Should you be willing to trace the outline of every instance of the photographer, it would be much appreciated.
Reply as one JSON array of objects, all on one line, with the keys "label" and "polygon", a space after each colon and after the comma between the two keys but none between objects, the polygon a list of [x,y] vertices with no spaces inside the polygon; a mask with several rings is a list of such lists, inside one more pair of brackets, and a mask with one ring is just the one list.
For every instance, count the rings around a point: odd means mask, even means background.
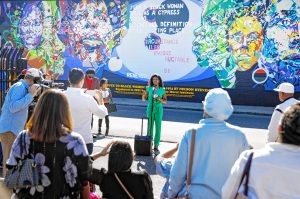
[{"label": "photographer", "polygon": [[32,68],[27,70],[24,79],[21,79],[16,83],[12,85],[7,94],[1,111],[0,120],[0,139],[2,144],[3,158],[3,177],[6,173],[6,160],[8,159],[12,145],[15,139],[19,132],[24,129],[27,117],[29,104],[32,102],[33,98],[40,90],[40,86],[35,84],[40,80],[40,75],[39,70]]},{"label": "photographer", "polygon": [[92,114],[97,116],[102,119],[108,114],[106,108],[103,104],[103,100],[100,91],[95,91],[94,99],[91,95],[84,93],[82,87],[84,83],[84,74],[82,70],[78,68],[73,68],[69,73],[69,79],[70,85],[65,92],[70,104],[71,110],[72,120],[73,118],[74,131],[80,134],[83,138],[86,144],[89,154],[93,153],[93,139],[91,126]]}]

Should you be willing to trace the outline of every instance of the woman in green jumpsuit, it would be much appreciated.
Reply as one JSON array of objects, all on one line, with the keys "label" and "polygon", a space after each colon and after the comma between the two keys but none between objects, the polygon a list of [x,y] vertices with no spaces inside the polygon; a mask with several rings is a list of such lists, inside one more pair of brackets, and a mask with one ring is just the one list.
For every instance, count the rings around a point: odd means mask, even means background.
[{"label": "woman in green jumpsuit", "polygon": [[155,126],[154,147],[154,152],[156,153],[158,152],[158,148],[160,141],[161,132],[161,128],[163,113],[163,105],[161,104],[166,104],[167,100],[165,92],[165,88],[163,86],[163,82],[160,76],[156,74],[154,74],[150,79],[147,87],[143,94],[143,100],[148,99],[147,113],[148,121],[148,129],[147,134],[152,137],[153,137],[153,130],[154,124],[155,122]]}]

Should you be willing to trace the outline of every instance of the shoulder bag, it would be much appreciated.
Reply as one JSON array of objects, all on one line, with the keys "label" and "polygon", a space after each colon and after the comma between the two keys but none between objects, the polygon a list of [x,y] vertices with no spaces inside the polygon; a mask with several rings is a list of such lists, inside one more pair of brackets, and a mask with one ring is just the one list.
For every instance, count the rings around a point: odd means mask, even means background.
[{"label": "shoulder bag", "polygon": [[182,197],[170,198],[168,199],[188,199],[190,198],[189,194],[190,196],[191,179],[192,175],[192,169],[194,154],[195,137],[196,133],[196,129],[192,129],[192,134],[190,150],[189,159],[189,164],[187,176],[187,190],[186,195]]},{"label": "shoulder bag", "polygon": [[[239,188],[236,194],[235,199],[248,199],[248,189],[249,177],[251,165],[252,160],[254,152],[253,154],[253,152],[250,154],[244,169],[241,180],[239,187]],[[244,179],[245,179],[244,189],[243,193],[240,193],[238,192],[243,183]]]},{"label": "shoulder bag", "polygon": [[134,198],[129,192],[121,181],[116,173],[114,173],[114,175],[118,182],[121,186],[122,188],[126,193],[130,199],[134,199]]},{"label": "shoulder bag", "polygon": [[108,113],[115,112],[117,112],[117,108],[116,103],[115,104],[111,98],[110,103],[103,104],[106,106],[106,107],[108,111]]},{"label": "shoulder bag", "polygon": [[[17,165],[10,169],[8,171],[4,181],[7,187],[12,189],[16,189],[27,188],[36,186],[41,185],[40,178],[41,174],[38,168],[34,159],[34,157],[29,159],[28,154],[24,154],[24,159],[21,158],[18,162]],[[25,148],[26,144],[25,140],[26,132],[22,132],[20,139],[20,152],[22,157],[23,151]],[[33,145],[33,154],[34,152],[34,143]]]}]

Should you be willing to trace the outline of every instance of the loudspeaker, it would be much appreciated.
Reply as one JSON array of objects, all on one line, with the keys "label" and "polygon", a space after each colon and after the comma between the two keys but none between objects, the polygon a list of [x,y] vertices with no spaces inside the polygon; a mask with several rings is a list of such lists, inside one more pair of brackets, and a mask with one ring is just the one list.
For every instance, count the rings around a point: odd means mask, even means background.
[{"label": "loudspeaker", "polygon": [[142,118],[141,135],[135,135],[134,142],[134,151],[136,155],[149,156],[153,155],[152,154],[152,137],[147,135],[145,136],[143,136],[143,123],[144,119],[148,119],[146,118]]}]

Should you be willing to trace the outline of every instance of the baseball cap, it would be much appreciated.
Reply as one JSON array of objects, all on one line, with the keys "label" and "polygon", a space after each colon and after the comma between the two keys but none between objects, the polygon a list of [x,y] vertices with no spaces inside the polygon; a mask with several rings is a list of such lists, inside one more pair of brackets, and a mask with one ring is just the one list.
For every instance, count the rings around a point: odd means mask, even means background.
[{"label": "baseball cap", "polygon": [[27,69],[23,69],[21,73],[23,75],[25,75],[27,73]]},{"label": "baseball cap", "polygon": [[282,83],[275,89],[274,90],[274,91],[286,93],[294,93],[294,85],[293,85],[290,83],[284,82],[286,83]]},{"label": "baseball cap", "polygon": [[211,89],[207,94],[204,101],[203,100],[204,109],[208,114],[210,116],[218,120],[220,120],[222,121],[226,120],[230,117],[233,112],[233,108],[230,97],[228,93],[228,92],[221,88],[214,88],[216,89]]},{"label": "baseball cap", "polygon": [[26,75],[34,77],[40,77],[40,73],[38,69],[34,68],[31,68],[27,70]]}]

